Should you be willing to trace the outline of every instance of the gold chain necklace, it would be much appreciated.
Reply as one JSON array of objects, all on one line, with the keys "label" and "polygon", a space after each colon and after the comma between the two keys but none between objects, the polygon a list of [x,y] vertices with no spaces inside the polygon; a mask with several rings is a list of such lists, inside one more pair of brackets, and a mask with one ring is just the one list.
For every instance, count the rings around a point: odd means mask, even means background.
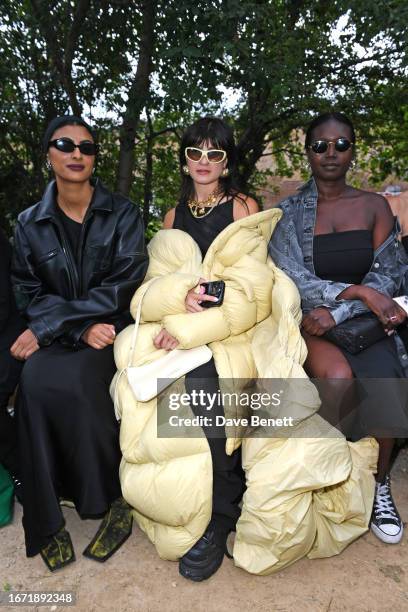
[{"label": "gold chain necklace", "polygon": [[221,193],[217,187],[205,200],[201,201],[193,198],[188,200],[187,204],[192,215],[196,218],[200,219],[205,217],[209,215],[215,207],[219,204]]}]

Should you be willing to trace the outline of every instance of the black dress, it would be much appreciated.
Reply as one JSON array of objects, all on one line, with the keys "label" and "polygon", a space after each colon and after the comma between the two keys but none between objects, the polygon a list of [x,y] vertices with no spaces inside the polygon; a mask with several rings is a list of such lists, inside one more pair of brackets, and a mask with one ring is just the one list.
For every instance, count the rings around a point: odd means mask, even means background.
[{"label": "black dress", "polygon": [[17,437],[15,419],[10,417],[7,411],[9,400],[14,392],[19,380],[23,364],[11,356],[10,348],[26,326],[24,321],[18,313],[11,286],[10,276],[11,246],[4,234],[0,231],[0,462],[15,476],[19,475],[17,452]]},{"label": "black dress", "polygon": [[[241,454],[239,449],[229,456],[225,453],[226,438],[221,436],[218,428],[213,429],[202,427],[206,436],[210,447],[213,465],[213,499],[212,518],[227,530],[234,530],[241,511],[239,505],[245,488],[243,471],[241,465]],[[189,234],[197,243],[204,258],[207,251],[213,241],[221,231],[234,221],[233,214],[233,201],[232,199],[215,207],[207,216],[200,219],[193,217],[187,205],[182,203],[176,207],[173,228],[182,230]],[[207,363],[198,367],[186,375],[186,391],[191,394],[194,389],[198,392],[203,388],[208,393],[217,394],[219,388],[218,375],[213,358]],[[191,407],[196,415],[209,416],[205,404]],[[213,408],[212,416],[224,413],[222,404]]]},{"label": "black dress", "polygon": [[[19,420],[19,442],[22,471],[24,507],[23,525],[25,532],[27,556],[34,556],[64,524],[59,502],[60,497],[72,500],[81,518],[99,517],[106,513],[111,503],[121,495],[119,476],[119,466],[121,455],[119,444],[119,426],[116,420],[109,391],[109,385],[116,371],[112,345],[98,351],[86,345],[76,352],[56,342],[47,347],[41,348],[28,359],[24,367],[17,400],[17,409]],[[78,247],[82,225],[58,211],[75,260],[78,260]]]},{"label": "black dress", "polygon": [[215,207],[206,217],[200,218],[195,218],[191,213],[186,203],[180,203],[175,209],[175,217],[173,225],[173,229],[179,229],[184,231],[190,235],[197,243],[201,251],[203,258],[211,244],[221,231],[234,221],[233,216],[233,201],[232,199]]},{"label": "black dress", "polygon": [[[385,335],[383,339],[357,354],[352,354],[344,349],[340,349],[347,360],[356,379],[379,379],[378,383],[368,382],[359,391],[357,418],[353,431],[353,437],[358,438],[365,435],[390,436],[405,436],[408,432],[407,397],[407,388],[405,384],[381,383],[381,379],[406,379],[399,359],[394,339]],[[372,233],[368,230],[352,230],[314,236],[313,255],[316,275],[325,280],[355,284],[359,285],[371,266],[373,258]]]}]

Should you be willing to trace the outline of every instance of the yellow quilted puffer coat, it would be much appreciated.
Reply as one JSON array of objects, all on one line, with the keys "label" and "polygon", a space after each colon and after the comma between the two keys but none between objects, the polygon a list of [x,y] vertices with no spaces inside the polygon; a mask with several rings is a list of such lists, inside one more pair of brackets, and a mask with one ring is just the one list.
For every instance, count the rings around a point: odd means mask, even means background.
[{"label": "yellow quilted puffer coat", "polygon": [[[373,472],[377,457],[376,443],[370,438],[351,445],[317,415],[319,401],[315,388],[308,380],[302,367],[307,352],[299,331],[301,315],[299,294],[293,282],[273,264],[267,253],[267,243],[282,212],[274,208],[236,221],[223,230],[211,245],[203,261],[198,245],[188,234],[179,230],[160,230],[149,244],[150,263],[144,285],[138,289],[131,303],[131,311],[134,318],[142,295],[141,323],[132,365],[143,365],[161,357],[166,351],[154,348],[153,339],[163,327],[180,342],[178,349],[208,344],[212,351],[220,379],[241,379],[259,377],[304,379],[304,386],[297,384],[290,408],[297,424],[289,438],[247,438],[242,441],[243,461],[247,484],[233,550],[235,564],[252,573],[266,574],[280,569],[304,556],[321,557],[337,554],[349,543],[367,530],[374,494]],[[157,438],[157,399],[139,403],[135,398],[125,377],[116,374],[111,387],[112,397],[118,379],[116,409],[121,421],[120,443],[123,455],[120,471],[123,496],[133,506],[135,519],[151,540],[162,558],[173,560],[180,558],[201,537],[211,517],[212,497],[212,459],[204,433],[198,438]],[[224,304],[199,313],[186,313],[184,301],[188,291],[197,285],[200,277],[212,280],[224,280],[226,285]],[[128,362],[133,325],[120,333],[114,345],[117,370],[125,368]],[[239,428],[228,427],[226,451],[229,455],[241,444]]]}]

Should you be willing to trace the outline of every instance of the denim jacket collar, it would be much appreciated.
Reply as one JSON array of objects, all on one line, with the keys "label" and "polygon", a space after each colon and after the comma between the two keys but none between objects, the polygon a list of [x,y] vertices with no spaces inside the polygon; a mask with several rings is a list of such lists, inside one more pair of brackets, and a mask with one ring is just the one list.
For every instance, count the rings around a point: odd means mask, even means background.
[{"label": "denim jacket collar", "polygon": [[[299,187],[297,196],[295,196],[298,200],[298,205],[302,207],[304,212],[304,217],[302,221],[303,228],[303,247],[305,267],[314,272],[313,259],[313,240],[316,218],[316,214],[318,195],[317,185],[313,176],[310,179]],[[374,265],[375,260],[392,242],[396,240],[401,231],[401,227],[398,218],[395,216],[393,229],[388,237],[374,252]]]}]

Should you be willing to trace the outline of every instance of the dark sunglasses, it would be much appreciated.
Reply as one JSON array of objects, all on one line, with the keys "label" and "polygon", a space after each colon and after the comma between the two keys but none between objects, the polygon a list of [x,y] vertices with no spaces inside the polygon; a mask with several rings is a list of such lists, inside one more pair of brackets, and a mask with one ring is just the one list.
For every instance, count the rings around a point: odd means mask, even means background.
[{"label": "dark sunglasses", "polygon": [[350,149],[354,145],[349,139],[345,138],[339,138],[335,141],[317,140],[312,143],[308,148],[312,149],[313,153],[320,154],[325,153],[328,149],[330,144],[334,144],[336,151],[340,152],[344,152]]},{"label": "dark sunglasses", "polygon": [[65,153],[72,153],[77,147],[83,155],[87,155],[92,156],[96,155],[98,151],[98,145],[91,141],[83,141],[77,145],[74,141],[69,138],[59,138],[48,142],[48,147],[53,146],[58,150]]}]

